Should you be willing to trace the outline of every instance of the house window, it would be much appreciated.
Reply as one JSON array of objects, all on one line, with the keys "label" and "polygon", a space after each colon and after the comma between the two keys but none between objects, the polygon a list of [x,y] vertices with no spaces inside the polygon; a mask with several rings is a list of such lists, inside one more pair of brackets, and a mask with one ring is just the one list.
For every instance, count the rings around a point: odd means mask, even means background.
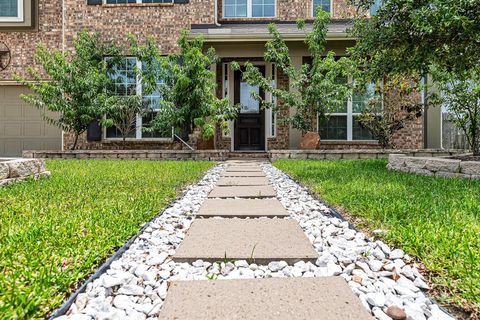
[{"label": "house window", "polygon": [[371,84],[367,86],[365,93],[357,93],[353,94],[352,98],[347,101],[344,106],[331,113],[325,118],[319,118],[318,125],[318,130],[322,140],[336,140],[357,141],[374,140],[374,138],[370,132],[362,127],[358,121],[358,117],[364,110],[375,94],[375,84]]},{"label": "house window", "polygon": [[324,10],[322,11],[330,12],[331,14],[332,10],[332,0],[313,0],[312,11],[312,16],[315,16],[316,14],[317,8],[320,7]]},{"label": "house window", "polygon": [[105,4],[131,4],[140,3],[138,4],[145,3],[173,3],[173,0],[104,0],[105,2]]},{"label": "house window", "polygon": [[275,17],[276,13],[276,0],[224,0],[224,17],[229,18],[243,18],[271,17]]},{"label": "house window", "polygon": [[24,20],[23,3],[24,0],[0,0],[0,22],[21,22]]},{"label": "house window", "polygon": [[[142,68],[143,66],[141,62],[136,57],[124,57],[122,61],[114,65],[110,66],[111,70],[111,74],[110,75],[113,81],[113,88],[110,89],[118,96],[142,95],[142,89],[141,84],[137,77],[136,68]],[[149,126],[155,117],[160,108],[160,102],[161,98],[160,91],[159,89],[143,97],[143,101],[148,105],[151,111],[142,116],[138,114],[135,121],[132,125],[133,130],[129,133],[128,138],[135,139],[162,138],[166,137],[159,132],[146,132],[142,129]],[[121,137],[120,133],[116,127],[113,126],[106,129],[106,138],[119,138]],[[164,82],[159,79],[157,85],[159,86]]]}]

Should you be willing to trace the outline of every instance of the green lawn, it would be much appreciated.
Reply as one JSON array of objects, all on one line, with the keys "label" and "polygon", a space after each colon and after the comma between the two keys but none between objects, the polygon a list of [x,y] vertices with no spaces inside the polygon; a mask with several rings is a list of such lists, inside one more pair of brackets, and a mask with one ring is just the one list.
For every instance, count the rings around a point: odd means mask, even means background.
[{"label": "green lawn", "polygon": [[181,188],[201,177],[205,171],[213,166],[211,162],[97,161],[63,161],[47,161],[47,167],[53,173],[50,178],[13,185],[0,190],[0,319],[42,319],[60,305],[65,297],[109,256],[172,200]]},{"label": "green lawn", "polygon": [[382,160],[348,161],[306,161],[283,160],[275,162],[275,166],[283,170],[314,190],[328,203],[345,209],[350,215],[361,218],[370,230],[380,228],[388,231],[384,237],[389,243],[397,245],[409,253],[421,259],[432,273],[436,291],[435,296],[444,303],[451,303],[462,308],[480,310],[480,181],[428,177],[396,172],[391,172],[386,169],[387,162]]}]

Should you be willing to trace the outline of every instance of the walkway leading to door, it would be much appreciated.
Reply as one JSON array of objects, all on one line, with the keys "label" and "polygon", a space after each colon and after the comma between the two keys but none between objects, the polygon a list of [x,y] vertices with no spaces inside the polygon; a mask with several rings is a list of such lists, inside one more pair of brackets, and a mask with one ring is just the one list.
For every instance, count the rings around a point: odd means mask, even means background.
[{"label": "walkway leading to door", "polygon": [[[219,181],[200,210],[199,216],[206,219],[196,218],[173,257],[173,261],[179,263],[212,263],[225,268],[227,263],[237,261],[251,265],[289,265],[297,263],[315,263],[319,256],[298,223],[292,219],[278,218],[287,216],[286,210],[276,198],[276,192],[270,185],[259,163],[235,161],[230,163]],[[160,313],[160,319],[289,319],[317,319],[319,314],[323,314],[322,319],[372,319],[342,277],[324,277],[322,278],[294,278],[194,281],[175,281],[170,285],[169,294]]]},{"label": "walkway leading to door", "polygon": [[173,204],[146,226],[121,256],[100,271],[71,304],[67,303],[68,312],[58,319],[67,320],[119,319],[125,320],[182,319],[338,319],[388,319],[453,320],[423,293],[429,286],[417,268],[417,262],[399,249],[394,250],[381,241],[368,238],[361,232],[351,228],[348,222],[335,217],[326,205],[312,196],[309,190],[299,185],[284,173],[266,162],[229,161],[213,168],[196,184],[191,186]]}]

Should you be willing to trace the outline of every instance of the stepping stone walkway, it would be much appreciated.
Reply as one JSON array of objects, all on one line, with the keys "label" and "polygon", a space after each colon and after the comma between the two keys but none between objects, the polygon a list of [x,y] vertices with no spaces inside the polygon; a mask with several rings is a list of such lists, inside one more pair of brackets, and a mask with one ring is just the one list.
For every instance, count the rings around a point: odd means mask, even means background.
[{"label": "stepping stone walkway", "polygon": [[297,222],[293,220],[277,219],[196,219],[188,231],[185,239],[181,244],[173,258],[177,262],[187,262],[192,263],[198,260],[213,262],[222,261],[226,258],[233,261],[246,260],[259,264],[267,264],[273,261],[285,261],[289,264],[293,264],[301,260],[315,262],[318,256]]},{"label": "stepping stone walkway", "polygon": [[223,177],[217,182],[217,186],[264,186],[269,185],[269,180],[265,177]]},{"label": "stepping stone walkway", "polygon": [[289,214],[281,203],[276,198],[272,198],[268,199],[206,199],[196,217],[222,217],[226,218],[231,217],[245,218],[250,217],[287,217]]},{"label": "stepping stone walkway", "polygon": [[242,319],[246,320],[267,319],[285,320],[300,319],[347,320],[367,320],[372,319],[343,279],[339,277],[327,277],[323,278],[280,278],[244,280],[194,281],[176,281],[170,285],[169,294],[160,314],[160,319],[180,319],[184,320],[203,319]]},{"label": "stepping stone walkway", "polygon": [[[208,196],[198,215],[209,219],[196,219],[191,226],[173,257],[174,262],[181,263],[209,262],[246,261],[250,263],[268,265],[272,268],[283,268],[283,263],[292,265],[299,262],[308,262],[313,263],[318,259],[318,255],[298,223],[291,219],[279,219],[268,217],[289,215],[276,197],[276,193],[259,165],[242,165],[237,162],[232,166],[227,167],[225,174]],[[259,319],[317,319],[319,314],[325,314],[324,319],[372,319],[359,300],[349,288],[344,279],[339,277],[319,278],[268,279],[254,280],[232,280],[173,282],[170,287],[170,292],[160,313],[160,319]],[[264,217],[259,219],[235,219],[246,217]],[[228,217],[233,219],[214,219],[214,217]]]},{"label": "stepping stone walkway", "polygon": [[[427,297],[424,290],[429,288],[427,281],[419,271],[417,262],[399,249],[395,249],[350,227],[348,222],[335,217],[328,206],[313,197],[310,192],[269,163],[237,160],[227,162],[210,169],[198,183],[188,187],[180,197],[147,225],[121,256],[116,259],[79,293],[60,320],[88,320],[107,319],[138,320],[175,319],[352,319],[366,319],[391,320],[392,309],[411,320],[454,320]],[[257,192],[268,190],[269,196]],[[267,178],[270,184],[259,184]]]},{"label": "stepping stone walkway", "polygon": [[258,198],[256,199],[264,198],[268,198],[275,197],[276,193],[271,186],[258,186],[228,186],[216,187],[208,196],[208,198]]}]

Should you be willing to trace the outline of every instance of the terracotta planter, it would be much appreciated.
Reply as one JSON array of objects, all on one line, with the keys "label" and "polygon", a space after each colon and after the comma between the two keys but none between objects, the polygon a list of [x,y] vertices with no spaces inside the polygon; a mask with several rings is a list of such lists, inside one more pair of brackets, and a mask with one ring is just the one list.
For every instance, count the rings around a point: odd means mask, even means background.
[{"label": "terracotta planter", "polygon": [[302,140],[300,144],[300,149],[305,150],[314,150],[319,149],[320,145],[320,135],[316,132],[307,132],[302,138]]}]

